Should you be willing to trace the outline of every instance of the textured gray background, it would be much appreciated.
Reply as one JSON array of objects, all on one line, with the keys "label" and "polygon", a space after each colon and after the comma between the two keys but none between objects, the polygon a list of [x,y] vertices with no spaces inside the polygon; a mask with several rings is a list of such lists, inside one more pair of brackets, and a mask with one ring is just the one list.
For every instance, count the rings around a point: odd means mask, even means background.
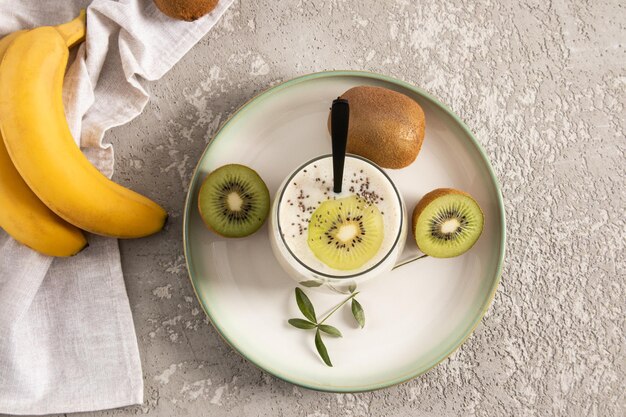
[{"label": "textured gray background", "polygon": [[[217,26],[163,79],[151,85],[152,100],[140,118],[107,134],[116,148],[116,181],[154,198],[173,215],[166,231],[148,239],[121,242],[123,264],[143,362],[146,392],[144,405],[90,415],[310,416],[584,416],[622,416],[626,414],[625,270],[626,214],[625,71],[626,11],[619,1],[508,1],[506,5],[490,1],[321,1],[237,1]],[[261,372],[224,344],[205,319],[187,278],[181,242],[183,202],[192,171],[206,143],[219,126],[240,104],[265,88],[298,75],[328,69],[358,69],[385,73],[426,89],[451,107],[468,124],[488,153],[503,187],[508,225],[507,255],[501,285],[489,312],[472,337],[451,358],[418,379],[383,391],[354,395],[322,394],[298,388]]]}]

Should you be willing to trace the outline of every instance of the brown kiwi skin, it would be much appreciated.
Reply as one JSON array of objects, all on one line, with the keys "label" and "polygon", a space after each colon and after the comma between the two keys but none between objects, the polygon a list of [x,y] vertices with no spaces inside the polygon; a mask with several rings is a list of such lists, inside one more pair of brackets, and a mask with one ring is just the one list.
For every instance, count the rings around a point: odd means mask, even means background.
[{"label": "brown kiwi skin", "polygon": [[[431,202],[440,197],[453,194],[461,195],[474,199],[471,195],[463,191],[457,189],[451,188],[438,188],[426,194],[418,203],[415,207],[413,211],[412,218],[412,231],[414,238],[416,233],[416,228],[417,222],[419,217],[423,211]],[[479,205],[479,209],[484,218],[482,210]],[[416,238],[416,243],[419,249],[419,245]]]},{"label": "brown kiwi skin", "polygon": [[158,9],[166,15],[175,19],[187,21],[194,21],[212,11],[218,4],[219,0],[153,0]]},{"label": "brown kiwi skin", "polygon": [[[384,168],[400,169],[407,166],[414,162],[421,148],[425,133],[425,118],[423,110],[416,101],[401,93],[381,87],[365,86],[357,86],[346,91],[340,97],[348,100],[350,105],[350,113],[347,152],[363,156]],[[330,131],[330,116],[327,124]]]}]

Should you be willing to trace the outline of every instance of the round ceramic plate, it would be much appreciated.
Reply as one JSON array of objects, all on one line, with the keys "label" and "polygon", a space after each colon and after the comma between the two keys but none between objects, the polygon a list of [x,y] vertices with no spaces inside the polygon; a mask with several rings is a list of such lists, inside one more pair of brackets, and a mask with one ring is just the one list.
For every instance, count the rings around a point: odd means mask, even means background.
[{"label": "round ceramic plate", "polygon": [[[369,73],[336,71],[307,75],[273,87],[244,105],[222,126],[201,157],[191,182],[185,210],[184,241],[187,266],[194,289],[208,317],[222,337],[241,355],[264,370],[284,380],[312,389],[337,392],[355,392],[384,388],[416,377],[439,363],[461,345],[481,320],[492,300],[500,277],[505,247],[504,209],[498,184],[485,154],[464,124],[447,108],[422,90],[389,77]],[[301,317],[294,298],[295,282],[286,276],[274,258],[269,243],[267,225],[250,237],[238,239],[221,238],[206,229],[197,211],[197,194],[203,180],[209,172],[225,164],[240,163],[255,169],[266,182],[273,198],[280,183],[292,170],[313,157],[330,152],[330,139],[327,129],[327,116],[332,100],[348,89],[360,85],[374,85],[398,91],[416,100],[424,109],[427,127],[423,147],[416,161],[406,169],[386,170],[403,195],[409,212],[424,194],[437,187],[452,187],[467,191],[478,201],[485,214],[485,228],[476,245],[464,255],[450,259],[425,258],[399,268],[361,287],[358,299],[365,311],[366,326],[358,329],[347,305],[327,322],[342,330],[344,338],[324,338],[334,367],[326,367],[315,351],[314,332],[293,328],[287,322],[288,318]],[[345,296],[320,293],[305,288],[320,316]],[[410,238],[405,251],[407,257],[418,252]]]}]

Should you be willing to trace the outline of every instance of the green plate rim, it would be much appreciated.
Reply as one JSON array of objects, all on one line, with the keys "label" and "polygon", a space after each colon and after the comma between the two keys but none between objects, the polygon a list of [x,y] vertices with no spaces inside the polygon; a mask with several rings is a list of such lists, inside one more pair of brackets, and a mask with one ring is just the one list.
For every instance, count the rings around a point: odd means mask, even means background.
[{"label": "green plate rim", "polygon": [[[305,388],[323,392],[346,393],[364,392],[382,389],[403,383],[421,375],[438,365],[458,349],[472,334],[490,307],[501,279],[506,247],[506,225],[504,205],[500,184],[494,172],[488,157],[480,144],[462,120],[444,104],[427,92],[406,82],[385,75],[365,71],[343,70],[317,72],[297,77],[266,89],[253,97],[237,109],[220,127],[208,143],[199,159],[192,176],[186,198],[183,219],[183,239],[184,253],[188,274],[197,299],[209,321],[224,341],[234,349],[237,353],[257,367],[285,381]],[[198,170],[212,144],[220,134],[235,118],[241,112],[251,106],[258,100],[271,94],[300,83],[320,78],[331,78],[334,77],[353,77],[374,79],[390,83],[409,90],[418,95],[430,101],[450,116],[473,142],[485,164],[497,193],[498,205],[502,230],[500,242],[500,251],[497,268],[496,277],[480,313],[475,319],[465,334],[436,360],[429,364],[408,374],[381,383],[356,387],[339,387],[298,381],[281,374],[276,370],[265,367],[248,357],[237,347],[235,343],[227,338],[217,323],[213,320],[208,307],[198,293],[196,286],[196,280],[193,267],[188,254],[189,249],[188,228],[192,197],[191,192],[195,187],[198,180]]]}]

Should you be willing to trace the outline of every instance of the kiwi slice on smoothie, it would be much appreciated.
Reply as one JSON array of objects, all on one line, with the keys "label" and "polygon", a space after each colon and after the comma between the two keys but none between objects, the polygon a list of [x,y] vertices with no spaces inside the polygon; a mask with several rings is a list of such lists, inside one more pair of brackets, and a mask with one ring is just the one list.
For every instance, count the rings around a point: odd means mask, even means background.
[{"label": "kiwi slice on smoothie", "polygon": [[330,267],[339,270],[350,270],[359,268],[376,255],[382,243],[384,235],[383,218],[379,210],[375,205],[369,204],[354,194],[353,196],[323,202],[312,215],[308,229],[308,246],[318,259]]},{"label": "kiwi slice on smoothie", "polygon": [[475,200],[468,194],[459,190],[448,188],[441,188],[432,191],[425,195],[416,206],[413,213],[413,230],[417,245],[422,252],[432,257],[443,258],[455,257],[464,253],[472,247],[481,235],[484,223],[483,212]]},{"label": "kiwi slice on smoothie", "polygon": [[201,217],[208,228],[218,234],[227,237],[245,237],[257,231],[263,224],[268,215],[270,204],[269,192],[267,186],[258,174],[250,168],[239,164],[229,164],[221,167],[210,173],[201,186],[198,197],[198,204]]}]

